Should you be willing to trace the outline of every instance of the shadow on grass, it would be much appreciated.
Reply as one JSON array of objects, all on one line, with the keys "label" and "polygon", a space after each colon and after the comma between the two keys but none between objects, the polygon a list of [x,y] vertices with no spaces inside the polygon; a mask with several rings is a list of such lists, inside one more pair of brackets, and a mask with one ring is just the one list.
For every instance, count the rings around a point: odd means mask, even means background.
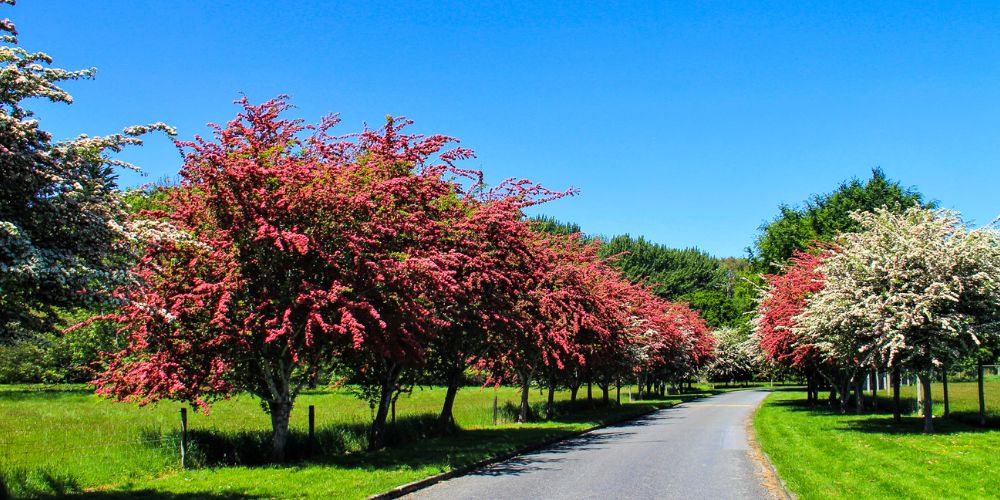
[{"label": "shadow on grass", "polygon": [[[866,433],[890,435],[915,434],[922,434],[924,425],[922,417],[904,417],[899,424],[894,423],[891,415],[874,417],[845,421],[843,426],[837,428],[843,430]],[[955,420],[936,417],[934,421],[934,434],[945,435],[960,433],[972,433],[995,432],[995,429],[972,426]]]},{"label": "shadow on grass", "polygon": [[[189,432],[191,465],[195,467],[244,466],[271,465],[271,430],[222,431],[216,430],[195,430]],[[335,456],[364,450],[367,444],[368,424],[360,422],[317,428],[311,444],[307,432],[290,428],[286,448],[286,461],[292,464],[316,457]],[[396,446],[452,433],[457,428],[441,429],[434,414],[404,416],[387,424],[385,442],[388,447]]]},{"label": "shadow on grass", "polygon": [[110,500],[117,499],[131,499],[135,498],[152,499],[233,499],[264,498],[260,496],[249,495],[244,493],[216,494],[206,492],[188,493],[172,493],[146,489],[144,490],[118,491],[89,491],[76,493],[67,496],[71,498],[106,499]]},{"label": "shadow on grass", "polygon": [[[112,491],[82,491],[75,479],[65,475],[54,474],[46,471],[37,470],[23,473],[8,471],[5,476],[0,477],[0,498],[7,498],[13,496],[38,498],[53,497],[80,497],[102,499],[133,498],[171,499],[206,498],[254,498],[245,494],[226,494],[222,495],[202,492],[190,494],[169,493],[152,490]],[[13,486],[12,491],[8,490],[8,485]]]},{"label": "shadow on grass", "polygon": [[[835,429],[866,433],[891,435],[908,434],[923,434],[924,425],[922,416],[914,415],[917,404],[913,401],[902,401],[901,408],[902,418],[898,424],[894,422],[891,407],[891,400],[887,398],[879,398],[876,408],[867,405],[860,415],[853,406],[849,406],[846,412],[842,412],[838,403],[831,404],[826,399],[812,405],[804,399],[781,400],[768,403],[769,405],[793,411],[808,413],[815,416],[829,418],[845,418]],[[960,433],[996,432],[1000,427],[1000,419],[993,417],[988,418],[986,427],[978,426],[979,418],[978,413],[954,412],[948,417],[934,416],[934,434],[946,435]]]}]

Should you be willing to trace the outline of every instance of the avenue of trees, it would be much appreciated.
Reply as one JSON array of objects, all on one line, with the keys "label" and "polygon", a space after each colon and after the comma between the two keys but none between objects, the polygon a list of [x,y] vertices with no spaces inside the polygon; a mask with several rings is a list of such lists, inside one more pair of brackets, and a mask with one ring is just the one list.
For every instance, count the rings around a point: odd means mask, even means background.
[{"label": "avenue of trees", "polygon": [[47,55],[21,50],[8,20],[4,32],[0,142],[5,149],[4,182],[0,212],[0,330],[5,342],[29,346],[63,324],[80,340],[99,334],[97,361],[88,367],[99,394],[143,404],[165,399],[190,402],[207,410],[212,401],[244,392],[257,396],[272,419],[274,460],[283,460],[290,412],[301,389],[329,381],[344,382],[372,404],[374,417],[369,434],[369,448],[383,446],[390,403],[412,383],[438,383],[449,387],[439,420],[447,429],[456,393],[472,373],[491,384],[514,383],[523,387],[519,421],[529,419],[528,393],[533,383],[549,388],[549,417],[555,388],[597,384],[607,402],[610,386],[637,379],[646,393],[693,378],[712,357],[714,341],[705,322],[688,305],[659,297],[645,284],[630,281],[601,255],[601,242],[573,232],[547,231],[523,215],[523,208],[573,193],[550,191],[526,180],[508,179],[490,188],[479,172],[457,166],[473,154],[448,137],[408,135],[408,120],[389,117],[383,127],[345,136],[332,136],[333,116],[311,126],[284,116],[290,105],[283,96],[256,106],[243,98],[239,115],[209,137],[175,142],[185,159],[177,183],[124,194],[115,185],[113,154],[151,130],[173,131],[162,125],[132,128],[117,136],[53,143],[21,102],[32,97],[71,103],[58,82],[93,75],[52,69]]},{"label": "avenue of trees", "polygon": [[208,137],[174,142],[184,158],[177,182],[122,192],[116,184],[116,169],[133,168],[113,156],[149,132],[175,133],[163,123],[129,128],[119,134],[55,142],[24,105],[32,99],[72,103],[60,82],[93,77],[94,70],[68,71],[50,67],[50,56],[20,49],[13,23],[0,22],[0,146],[2,150],[0,200],[0,381],[33,382],[89,381],[107,397],[144,404],[162,400],[191,402],[207,411],[213,401],[246,392],[257,397],[272,420],[272,458],[283,460],[290,416],[300,390],[328,383],[343,384],[372,405],[369,448],[384,446],[392,401],[417,383],[448,388],[437,420],[442,432],[454,427],[453,404],[466,384],[516,384],[521,390],[518,421],[532,419],[528,396],[533,386],[547,391],[546,419],[554,417],[554,392],[598,388],[604,403],[621,383],[638,383],[640,398],[698,380],[744,382],[776,374],[805,377],[811,402],[826,387],[845,409],[867,372],[892,370],[897,393],[901,368],[918,372],[924,389],[926,431],[931,431],[930,373],[966,360],[995,360],[997,312],[1000,302],[1000,238],[994,228],[969,229],[954,212],[942,210],[876,169],[868,180],[851,180],[798,206],[781,205],[778,217],[764,224],[747,258],[715,258],[695,248],[674,249],[629,234],[603,239],[585,235],[576,224],[525,216],[525,209],[576,193],[551,190],[519,178],[488,186],[482,173],[460,165],[474,154],[449,137],[410,135],[407,120],[391,117],[379,128],[334,136],[335,116],[310,125],[287,117],[289,104],[284,96],[256,105],[241,99],[239,114]]}]

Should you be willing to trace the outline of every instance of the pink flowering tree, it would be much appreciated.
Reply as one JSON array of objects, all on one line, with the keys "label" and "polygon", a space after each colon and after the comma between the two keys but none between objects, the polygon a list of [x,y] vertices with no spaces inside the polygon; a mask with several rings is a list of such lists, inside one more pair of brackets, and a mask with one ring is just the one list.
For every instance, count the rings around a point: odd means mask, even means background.
[{"label": "pink flowering tree", "polygon": [[[501,339],[509,332],[529,328],[525,318],[516,313],[527,290],[532,288],[537,261],[530,224],[523,216],[521,210],[524,206],[568,194],[547,192],[528,193],[518,189],[511,192],[494,190],[466,197],[467,215],[454,222],[449,240],[440,242],[463,256],[453,268],[459,287],[458,295],[439,305],[438,310],[448,323],[427,340],[428,359],[423,371],[435,381],[444,381],[447,389],[438,424],[443,431],[455,425],[452,410],[457,393],[463,383],[465,370],[487,351],[489,339]],[[521,186],[531,188],[535,185]]]},{"label": "pink flowering tree", "polygon": [[464,217],[460,186],[444,177],[470,175],[451,164],[472,154],[464,149],[443,150],[451,139],[441,136],[419,137],[401,133],[407,122],[390,119],[382,130],[367,130],[346,140],[327,133],[337,120],[330,118],[313,127],[280,116],[289,106],[280,98],[256,107],[241,100],[244,110],[224,127],[216,127],[214,139],[179,143],[185,155],[180,185],[170,190],[162,212],[144,212],[143,218],[167,223],[176,230],[151,239],[135,272],[136,284],[119,290],[123,311],[110,318],[122,324],[129,345],[108,359],[108,368],[95,381],[101,394],[142,403],[165,399],[189,401],[206,408],[211,401],[243,391],[259,396],[272,419],[274,460],[283,460],[290,411],[300,389],[337,364],[346,364],[363,373],[363,387],[378,408],[369,438],[371,447],[380,446],[390,399],[403,368],[424,362],[426,338],[449,324],[435,307],[458,295],[461,287],[452,270],[464,257],[439,243],[447,238],[450,222]]},{"label": "pink flowering tree", "polygon": [[825,277],[818,269],[828,252],[795,252],[782,274],[764,275],[766,286],[753,320],[755,338],[766,357],[773,363],[784,368],[798,370],[805,374],[808,380],[808,398],[811,403],[818,398],[818,377],[822,369],[829,361],[812,342],[796,329],[799,315],[804,309],[810,296],[823,289]]}]

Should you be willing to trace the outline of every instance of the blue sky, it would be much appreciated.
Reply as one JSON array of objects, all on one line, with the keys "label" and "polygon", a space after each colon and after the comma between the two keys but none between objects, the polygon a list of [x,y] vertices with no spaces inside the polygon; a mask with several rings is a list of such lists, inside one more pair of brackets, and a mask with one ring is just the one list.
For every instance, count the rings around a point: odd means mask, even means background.
[{"label": "blue sky", "polygon": [[[290,93],[298,116],[312,121],[329,112],[340,112],[344,133],[381,123],[387,113],[415,119],[414,131],[454,135],[479,155],[464,166],[482,169],[493,182],[509,176],[526,177],[553,188],[578,187],[582,194],[541,206],[538,211],[579,223],[586,232],[608,235],[629,232],[672,246],[696,246],[718,256],[742,255],[762,222],[774,216],[779,203],[796,203],[876,167],[979,224],[999,215],[1000,153],[1000,4],[965,2],[730,2],[577,3],[381,2],[86,2],[22,0],[0,14],[16,21],[25,49],[46,51],[64,68],[98,67],[97,80],[66,84],[77,101],[71,106],[38,105],[39,119],[59,138],[110,133],[132,124],[165,121],[177,127],[182,138],[207,133],[205,122],[227,122],[237,110],[232,101],[244,93],[254,102]],[[180,157],[162,137],[124,156],[145,168],[147,178],[124,173],[122,183],[133,186],[177,173]]]}]

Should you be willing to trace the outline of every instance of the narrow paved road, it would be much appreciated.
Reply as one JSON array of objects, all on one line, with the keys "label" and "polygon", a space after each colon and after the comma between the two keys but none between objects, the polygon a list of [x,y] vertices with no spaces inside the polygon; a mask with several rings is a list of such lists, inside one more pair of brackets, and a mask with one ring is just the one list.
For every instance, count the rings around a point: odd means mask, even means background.
[{"label": "narrow paved road", "polygon": [[415,493],[409,498],[432,499],[520,499],[601,498],[624,499],[647,498],[701,498],[721,499],[782,497],[776,481],[749,442],[747,431],[750,415],[768,392],[760,390],[748,390],[719,395],[665,409],[640,419],[594,431],[537,452],[517,457],[473,473],[446,481]]}]

